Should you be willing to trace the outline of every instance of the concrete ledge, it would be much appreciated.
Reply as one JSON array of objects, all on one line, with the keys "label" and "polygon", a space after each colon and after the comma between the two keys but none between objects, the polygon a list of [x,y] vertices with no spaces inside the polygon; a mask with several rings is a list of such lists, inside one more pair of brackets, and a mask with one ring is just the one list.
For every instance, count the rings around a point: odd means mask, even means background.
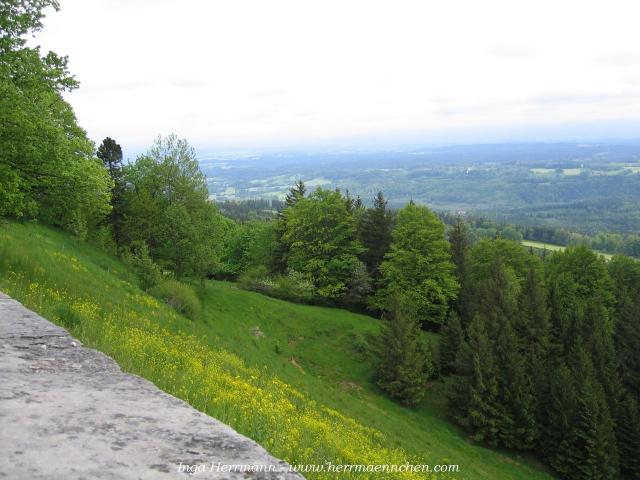
[{"label": "concrete ledge", "polygon": [[[134,375],[123,373],[113,360],[100,352],[83,347],[63,329],[54,325],[0,292],[0,478],[21,479],[163,479],[192,477],[189,473],[179,471],[179,464],[207,466],[206,471],[197,473],[194,478],[227,479],[302,479],[301,475],[289,472],[288,464],[271,457],[262,447],[218,421],[192,408],[184,402],[161,391],[151,383]],[[210,471],[210,464],[223,465],[264,465],[276,472],[236,472]]]}]

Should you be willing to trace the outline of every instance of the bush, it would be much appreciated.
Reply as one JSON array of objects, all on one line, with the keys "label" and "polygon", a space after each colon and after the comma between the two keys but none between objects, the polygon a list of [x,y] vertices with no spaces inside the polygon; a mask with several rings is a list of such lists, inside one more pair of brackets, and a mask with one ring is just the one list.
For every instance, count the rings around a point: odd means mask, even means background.
[{"label": "bush", "polygon": [[149,254],[148,246],[143,242],[134,242],[131,253],[125,251],[122,256],[123,263],[131,266],[138,278],[140,287],[144,290],[147,291],[160,283],[162,277],[160,269],[153,261]]},{"label": "bush", "polygon": [[170,305],[173,309],[191,319],[195,319],[200,314],[202,307],[200,301],[192,287],[183,283],[173,280],[168,280],[159,284],[150,291],[152,295]]},{"label": "bush", "polygon": [[278,298],[301,303],[308,303],[314,299],[314,284],[303,274],[293,270],[289,270],[286,275],[279,275],[274,279],[275,285],[272,292],[273,296]]},{"label": "bush", "polygon": [[266,267],[260,266],[246,271],[240,278],[238,284],[243,289],[253,291],[277,298],[300,303],[310,303],[314,298],[314,287],[311,281],[302,273],[291,270],[285,275],[278,275],[274,277],[269,277]]},{"label": "bush", "polygon": [[241,275],[238,280],[238,285],[243,289],[253,291],[270,295],[274,287],[274,283],[268,276],[267,268],[264,266],[258,266],[248,270]]}]

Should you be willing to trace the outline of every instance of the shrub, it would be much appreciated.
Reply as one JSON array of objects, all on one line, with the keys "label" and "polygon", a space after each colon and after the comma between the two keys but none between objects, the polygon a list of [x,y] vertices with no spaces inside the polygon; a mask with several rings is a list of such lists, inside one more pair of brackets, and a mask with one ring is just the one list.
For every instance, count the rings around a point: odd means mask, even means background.
[{"label": "shrub", "polygon": [[88,229],[87,222],[85,218],[79,210],[73,210],[67,222],[64,227],[69,232],[78,239],[83,241],[87,239],[88,233]]},{"label": "shrub", "polygon": [[127,253],[123,254],[123,261],[127,264],[131,266],[138,278],[140,286],[143,290],[147,291],[159,284],[161,280],[161,275],[160,268],[155,264],[150,256],[146,243],[142,242],[135,242],[132,248],[131,254]]},{"label": "shrub", "polygon": [[268,276],[267,268],[264,266],[258,266],[248,270],[241,275],[238,280],[238,285],[243,289],[253,291],[270,295],[274,287],[274,283]]},{"label": "shrub", "polygon": [[314,286],[307,276],[299,272],[291,270],[285,275],[278,275],[274,277],[269,277],[265,266],[259,266],[248,270],[239,279],[238,285],[244,289],[264,294],[272,297],[300,303],[310,303],[314,298]]},{"label": "shrub", "polygon": [[173,280],[166,280],[149,291],[152,295],[170,305],[173,309],[191,319],[195,319],[199,315],[202,308],[200,301],[192,287],[183,283]]},{"label": "shrub", "polygon": [[314,286],[307,276],[299,272],[293,270],[289,270],[286,275],[279,275],[274,279],[275,283],[272,293],[274,297],[301,303],[307,303],[314,299]]}]

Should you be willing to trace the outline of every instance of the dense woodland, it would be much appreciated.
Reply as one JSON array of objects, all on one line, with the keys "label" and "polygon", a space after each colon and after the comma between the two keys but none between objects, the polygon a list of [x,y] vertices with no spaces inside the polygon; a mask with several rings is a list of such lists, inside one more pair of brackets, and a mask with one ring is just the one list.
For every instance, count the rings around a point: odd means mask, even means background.
[{"label": "dense woodland", "polygon": [[[334,189],[308,189],[301,180],[291,188],[284,202],[275,218],[237,221],[225,217],[208,198],[207,184],[190,145],[175,136],[159,137],[145,154],[126,164],[119,144],[107,137],[96,150],[79,125],[61,93],[77,86],[62,57],[25,46],[25,35],[39,28],[44,6],[56,6],[55,1],[23,2],[2,2],[0,21],[0,215],[10,218],[52,224],[119,256],[138,273],[141,289],[163,291],[174,302],[194,293],[191,285],[211,277],[237,280],[241,287],[292,301],[367,311],[385,323],[381,335],[369,342],[379,388],[410,409],[429,394],[428,381],[438,379],[446,384],[451,418],[467,430],[473,440],[493,446],[537,453],[562,479],[640,478],[640,262],[620,255],[608,262],[584,245],[542,257],[505,238],[473,238],[463,217],[452,218],[449,227],[431,209],[411,201],[392,212],[381,192],[367,208],[361,199]],[[440,332],[439,349],[425,342],[421,330]]]}]

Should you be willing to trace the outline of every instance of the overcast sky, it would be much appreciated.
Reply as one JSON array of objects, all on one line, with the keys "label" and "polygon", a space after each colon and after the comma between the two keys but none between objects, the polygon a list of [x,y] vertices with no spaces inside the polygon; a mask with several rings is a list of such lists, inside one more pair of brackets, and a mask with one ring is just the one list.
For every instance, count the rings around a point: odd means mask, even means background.
[{"label": "overcast sky", "polygon": [[550,131],[562,125],[587,123],[621,125],[640,119],[640,3],[636,0],[519,0],[375,1],[337,0],[61,0],[61,12],[48,14],[44,30],[37,34],[35,43],[70,57],[70,67],[82,86],[67,97],[91,138],[98,142],[108,134],[132,150],[149,145],[157,134],[178,133],[199,147],[228,148],[255,146],[283,146],[338,142],[354,138],[360,141],[417,137],[427,142],[446,131]]}]

